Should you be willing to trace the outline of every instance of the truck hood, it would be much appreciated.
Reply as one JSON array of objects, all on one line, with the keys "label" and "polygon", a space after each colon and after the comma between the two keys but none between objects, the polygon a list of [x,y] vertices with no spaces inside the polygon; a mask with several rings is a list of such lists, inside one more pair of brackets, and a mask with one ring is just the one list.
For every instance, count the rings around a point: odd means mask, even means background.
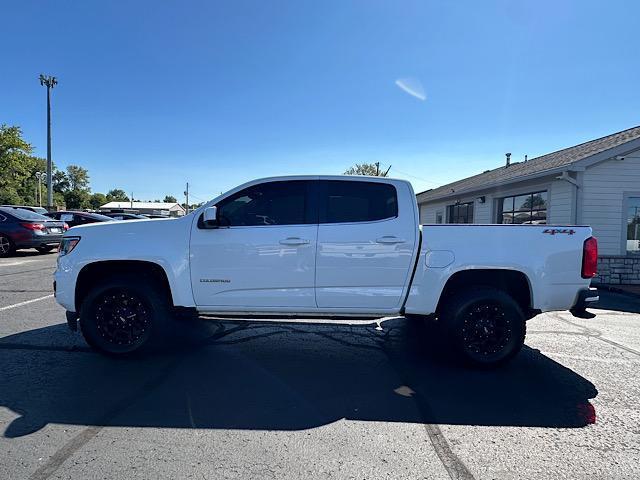
[{"label": "truck hood", "polygon": [[65,232],[65,237],[80,237],[81,239],[72,255],[77,255],[85,260],[128,259],[143,259],[163,257],[170,258],[175,255],[188,254],[189,233],[193,218],[192,214],[179,218],[173,219],[133,220],[124,221],[102,222],[74,227]]}]

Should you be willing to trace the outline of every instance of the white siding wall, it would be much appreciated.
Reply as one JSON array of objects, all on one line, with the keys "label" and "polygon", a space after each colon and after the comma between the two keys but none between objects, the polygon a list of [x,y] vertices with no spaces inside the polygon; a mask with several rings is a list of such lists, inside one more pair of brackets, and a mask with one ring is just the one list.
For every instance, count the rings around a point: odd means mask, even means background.
[{"label": "white siding wall", "polygon": [[599,253],[603,255],[616,255],[625,254],[626,247],[623,250],[623,233],[626,241],[626,212],[623,212],[623,203],[624,193],[640,192],[640,157],[638,151],[633,158],[628,157],[623,161],[609,160],[593,166],[584,171],[582,198],[582,207],[579,211],[579,222],[593,227],[594,235],[598,238],[599,248]]},{"label": "white siding wall", "polygon": [[420,215],[420,224],[431,224],[436,223],[436,211],[443,211],[443,223],[447,222],[446,221],[446,203],[434,203],[430,204],[423,204],[419,205]]},{"label": "white siding wall", "polygon": [[[490,224],[496,222],[496,218],[499,199],[508,196],[530,193],[543,190],[548,192],[549,216],[549,222],[556,224],[572,224],[572,213],[575,203],[575,187],[567,181],[561,180],[555,180],[555,176],[540,180],[524,182],[483,191],[478,191],[472,196],[458,198],[462,204],[474,200],[474,223]],[[445,201],[420,205],[420,219],[422,224],[435,223],[436,211],[444,211],[446,220],[446,206],[454,203],[456,199],[452,199]],[[485,196],[485,202],[480,204],[477,200],[481,196]]]},{"label": "white siding wall", "polygon": [[[448,200],[448,201],[429,204],[424,204],[420,205],[420,224],[431,224],[436,223],[436,213],[440,210],[443,214],[443,223],[447,223],[447,206],[455,203],[455,200]],[[474,223],[491,223],[491,199],[487,196],[485,203],[482,204],[477,201],[478,194],[476,196],[468,198],[461,198],[460,203],[474,202]]]},{"label": "white siding wall", "polygon": [[575,205],[576,187],[567,181],[563,180],[553,180],[548,190],[548,197],[549,207],[547,220],[549,224],[560,225],[568,225],[575,224],[575,219],[573,212]]}]

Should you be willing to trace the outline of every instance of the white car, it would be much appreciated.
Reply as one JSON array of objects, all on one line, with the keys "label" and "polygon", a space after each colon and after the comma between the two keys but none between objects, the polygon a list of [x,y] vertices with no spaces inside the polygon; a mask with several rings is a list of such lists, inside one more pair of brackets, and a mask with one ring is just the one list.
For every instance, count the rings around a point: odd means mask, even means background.
[{"label": "white car", "polygon": [[599,298],[589,283],[597,264],[597,245],[589,227],[533,225],[421,225],[412,184],[402,180],[359,176],[301,176],[258,179],[229,191],[182,218],[171,220],[108,222],[76,227],[64,235],[55,276],[56,299],[67,311],[68,324],[75,329],[78,320],[87,342],[98,351],[112,355],[129,354],[154,343],[168,324],[178,322],[173,313],[220,314],[254,318],[265,315],[309,318],[332,317],[383,317],[402,314],[413,319],[428,317],[437,319],[455,350],[467,361],[486,366],[501,364],[517,354],[524,342],[526,320],[541,312],[572,309],[578,315],[589,301]]}]

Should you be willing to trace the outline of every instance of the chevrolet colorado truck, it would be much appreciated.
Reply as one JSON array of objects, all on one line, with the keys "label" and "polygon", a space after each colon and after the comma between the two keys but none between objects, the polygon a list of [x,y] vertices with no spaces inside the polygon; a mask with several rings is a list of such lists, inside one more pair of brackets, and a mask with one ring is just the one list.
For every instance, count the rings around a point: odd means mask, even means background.
[{"label": "chevrolet colorado truck", "polygon": [[525,341],[525,321],[544,311],[570,310],[578,316],[589,302],[599,299],[589,280],[596,274],[597,244],[589,226],[420,224],[416,198],[410,182],[388,178],[337,176],[300,176],[257,179],[230,190],[183,217],[172,219],[97,223],[72,228],[65,233],[60,247],[54,286],[57,301],[66,309],[69,326],[76,330],[77,322],[89,346],[108,355],[131,354],[157,342],[167,324],[175,325],[186,312],[191,317],[218,315],[252,318],[280,316],[290,318],[378,318],[403,315],[412,321],[427,318],[435,319],[454,352],[469,363],[490,367],[505,362],[517,354]]}]

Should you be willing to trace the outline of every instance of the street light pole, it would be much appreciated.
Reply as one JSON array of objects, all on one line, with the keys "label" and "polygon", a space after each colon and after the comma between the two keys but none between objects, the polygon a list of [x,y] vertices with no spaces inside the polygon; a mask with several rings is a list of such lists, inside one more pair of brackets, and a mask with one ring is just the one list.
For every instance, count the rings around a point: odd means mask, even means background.
[{"label": "street light pole", "polygon": [[42,205],[42,201],[41,188],[42,178],[45,174],[42,172],[36,172],[35,176],[36,176],[38,184],[37,188],[38,194],[38,201],[40,208]]},{"label": "street light pole", "polygon": [[49,210],[53,209],[53,199],[52,176],[51,142],[51,117],[50,94],[50,90],[58,83],[56,77],[41,75],[39,76],[40,84],[47,87],[47,170],[46,174],[47,180],[47,209]]}]

